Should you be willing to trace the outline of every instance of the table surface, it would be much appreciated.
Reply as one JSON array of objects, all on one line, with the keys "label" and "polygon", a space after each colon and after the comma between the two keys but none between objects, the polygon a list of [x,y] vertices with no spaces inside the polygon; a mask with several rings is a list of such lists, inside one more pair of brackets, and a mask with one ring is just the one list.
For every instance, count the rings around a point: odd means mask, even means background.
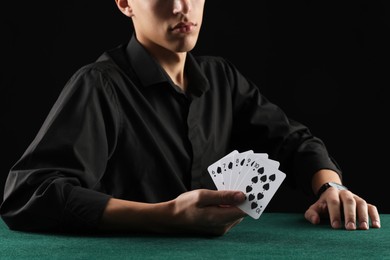
[{"label": "table surface", "polygon": [[217,237],[171,236],[149,235],[125,235],[121,234],[99,235],[76,235],[29,233],[9,230],[7,226],[0,220],[0,259],[158,259],[314,259],[390,259],[390,214],[381,214],[381,221],[382,227],[378,229],[347,231],[343,229],[333,231],[327,222],[317,226],[313,226],[304,219],[302,214],[274,213],[265,213],[257,220],[247,217],[240,224],[223,236]]}]

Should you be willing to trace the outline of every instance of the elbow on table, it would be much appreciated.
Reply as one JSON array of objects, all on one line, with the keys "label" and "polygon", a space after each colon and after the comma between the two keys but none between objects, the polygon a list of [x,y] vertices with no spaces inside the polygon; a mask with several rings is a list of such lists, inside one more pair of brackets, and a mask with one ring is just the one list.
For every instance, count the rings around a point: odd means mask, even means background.
[{"label": "elbow on table", "polygon": [[59,223],[53,219],[46,217],[22,208],[18,208],[7,206],[4,201],[0,208],[0,215],[5,224],[7,225],[10,230],[32,232],[43,232],[53,230],[57,230],[59,226]]}]

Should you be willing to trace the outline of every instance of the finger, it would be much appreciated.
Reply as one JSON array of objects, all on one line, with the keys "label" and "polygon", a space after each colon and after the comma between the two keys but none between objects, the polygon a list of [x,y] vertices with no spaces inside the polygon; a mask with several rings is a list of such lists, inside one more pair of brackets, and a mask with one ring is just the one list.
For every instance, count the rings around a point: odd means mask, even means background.
[{"label": "finger", "polygon": [[356,228],[356,201],[354,196],[351,192],[347,191],[340,191],[340,197],[342,205],[344,210],[344,214],[345,228],[348,230],[355,230]]},{"label": "finger", "polygon": [[201,190],[199,191],[198,206],[201,207],[209,206],[224,205],[238,205],[245,201],[245,195],[243,192],[239,191],[223,191],[205,190]]},{"label": "finger", "polygon": [[306,220],[313,224],[319,224],[320,222],[320,216],[322,209],[321,204],[322,203],[318,202],[309,207],[309,209],[307,209],[304,215]]},{"label": "finger", "polygon": [[232,223],[229,228],[230,229],[231,229],[240,223],[241,223],[244,218],[242,218],[244,217],[240,218]]},{"label": "finger", "polygon": [[223,233],[227,232],[227,230],[238,224],[243,218],[247,216],[243,211],[236,207],[227,207],[209,206],[203,208],[204,214],[201,225],[211,230],[214,229],[219,231],[216,233],[219,233],[223,230],[226,230]]},{"label": "finger", "polygon": [[340,213],[341,204],[339,195],[339,191],[336,188],[330,187],[323,194],[325,197],[326,202],[328,209],[330,221],[332,228],[333,228],[337,229],[341,227],[341,211]]},{"label": "finger", "polygon": [[366,230],[369,229],[369,223],[368,206],[365,200],[357,196],[355,196],[356,205],[356,209],[358,222],[358,228],[362,230]]},{"label": "finger", "polygon": [[241,221],[245,218],[239,218],[239,219],[234,221],[234,222],[230,224],[226,230],[226,232],[227,232],[240,223],[241,223]]},{"label": "finger", "polygon": [[234,221],[215,227],[206,227],[208,228],[204,231],[207,233],[211,234],[215,236],[221,236],[225,234],[231,230],[234,227],[240,223],[243,219],[244,218],[238,218],[240,219],[235,219]]},{"label": "finger", "polygon": [[368,205],[368,213],[371,220],[372,226],[374,228],[380,228],[381,226],[380,221],[380,217],[377,209],[376,206],[369,204]]}]

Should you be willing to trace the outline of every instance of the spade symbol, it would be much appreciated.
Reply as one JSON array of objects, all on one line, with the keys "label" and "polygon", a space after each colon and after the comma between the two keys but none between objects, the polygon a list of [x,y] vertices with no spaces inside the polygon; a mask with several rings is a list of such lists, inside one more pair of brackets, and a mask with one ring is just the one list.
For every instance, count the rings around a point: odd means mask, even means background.
[{"label": "spade symbol", "polygon": [[248,200],[251,201],[255,199],[255,196],[252,194],[250,194]]},{"label": "spade symbol", "polygon": [[270,186],[268,182],[267,184],[263,185],[263,189],[266,190],[268,190]]},{"label": "spade symbol", "polygon": [[264,167],[260,167],[257,171],[259,174],[263,174],[264,172]]},{"label": "spade symbol", "polygon": [[258,181],[258,177],[256,176],[251,179],[252,183],[257,183]]},{"label": "spade symbol", "polygon": [[228,168],[231,169],[232,169],[233,165],[233,163],[231,161],[228,165]]},{"label": "spade symbol", "polygon": [[217,169],[217,173],[220,174],[221,172],[221,167],[218,167]]},{"label": "spade symbol", "polygon": [[257,196],[257,200],[261,200],[264,196],[262,193],[258,193]]},{"label": "spade symbol", "polygon": [[263,182],[265,182],[267,179],[267,175],[264,175],[259,179]]},{"label": "spade symbol", "polygon": [[275,181],[276,178],[275,174],[273,174],[269,176],[269,180],[271,181]]},{"label": "spade symbol", "polygon": [[252,202],[251,205],[251,209],[253,209],[257,207],[259,205],[255,202]]},{"label": "spade symbol", "polygon": [[246,191],[247,193],[252,191],[252,187],[251,186],[247,186],[246,189]]},{"label": "spade symbol", "polygon": [[240,163],[241,166],[244,164],[245,160],[244,158]]}]

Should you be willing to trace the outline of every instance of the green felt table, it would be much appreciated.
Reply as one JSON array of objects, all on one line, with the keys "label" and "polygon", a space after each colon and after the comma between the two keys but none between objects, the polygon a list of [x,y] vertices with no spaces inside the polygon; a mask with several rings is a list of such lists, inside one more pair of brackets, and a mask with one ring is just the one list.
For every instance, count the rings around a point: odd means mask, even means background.
[{"label": "green felt table", "polygon": [[101,235],[77,235],[28,233],[9,230],[4,222],[0,221],[0,259],[333,259],[390,259],[390,214],[381,214],[381,221],[382,227],[378,229],[347,231],[343,229],[334,230],[329,227],[328,223],[316,226],[311,225],[304,219],[302,214],[272,213],[263,213],[259,220],[254,220],[248,217],[224,236],[218,237],[174,236],[146,235],[125,235],[121,234]]}]

